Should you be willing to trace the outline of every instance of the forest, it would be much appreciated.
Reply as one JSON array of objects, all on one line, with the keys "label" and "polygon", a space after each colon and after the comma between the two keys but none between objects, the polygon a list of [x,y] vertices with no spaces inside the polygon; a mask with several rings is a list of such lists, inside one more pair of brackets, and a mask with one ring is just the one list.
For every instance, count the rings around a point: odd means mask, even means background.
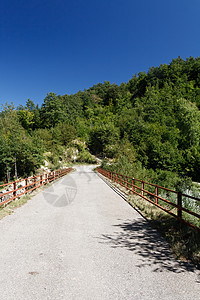
[{"label": "forest", "polygon": [[179,57],[172,60],[170,64],[162,64],[158,67],[151,67],[148,71],[136,74],[126,83],[117,84],[106,81],[95,85],[90,88],[71,95],[57,95],[52,92],[48,93],[40,107],[28,98],[25,106],[14,107],[12,103],[2,107],[0,114],[0,181],[9,180],[18,177],[24,177],[35,173],[47,160],[51,169],[74,162],[96,163],[95,157],[101,158],[103,167],[109,169],[170,188],[182,191],[188,189],[193,182],[200,182],[200,57],[196,58],[191,57],[184,60]]}]

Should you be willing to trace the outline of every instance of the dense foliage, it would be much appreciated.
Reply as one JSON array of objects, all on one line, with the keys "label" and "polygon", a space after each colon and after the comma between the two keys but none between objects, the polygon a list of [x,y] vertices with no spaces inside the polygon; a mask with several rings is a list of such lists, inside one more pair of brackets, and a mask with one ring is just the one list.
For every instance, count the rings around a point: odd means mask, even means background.
[{"label": "dense foliage", "polygon": [[65,161],[70,154],[66,154],[69,148],[74,147],[79,150],[81,142],[86,145],[81,154],[80,161],[91,161],[88,149],[94,155],[104,158],[103,165],[112,169],[170,187],[179,189],[184,188],[182,182],[189,182],[189,177],[194,181],[200,181],[200,58],[191,57],[185,60],[179,57],[170,63],[150,68],[147,73],[141,72],[133,76],[127,83],[123,83],[119,86],[109,82],[99,83],[84,91],[80,91],[73,95],[57,95],[53,93],[48,93],[41,107],[28,100],[25,107],[21,106],[17,108],[8,105],[3,108],[0,117],[0,174],[1,180],[10,173],[13,178],[18,171],[19,175],[29,174],[34,171],[42,164],[46,152],[51,153],[51,158],[53,165],[60,161]]}]

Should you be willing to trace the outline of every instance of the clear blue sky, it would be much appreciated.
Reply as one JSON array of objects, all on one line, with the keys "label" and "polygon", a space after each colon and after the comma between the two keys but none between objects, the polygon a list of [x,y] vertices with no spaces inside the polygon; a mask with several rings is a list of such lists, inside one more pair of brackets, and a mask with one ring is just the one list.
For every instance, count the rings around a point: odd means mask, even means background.
[{"label": "clear blue sky", "polygon": [[59,94],[71,94],[88,88],[97,83],[107,81],[118,83],[127,82],[136,73],[143,71],[148,71],[149,67],[158,66],[162,63],[168,63],[174,58],[180,56],[184,59],[191,56],[196,57],[200,56],[200,0],[194,0],[84,0],[0,0],[0,103],[13,102],[16,106],[20,104],[24,105],[28,97],[37,104],[41,104],[47,93],[52,92]]}]

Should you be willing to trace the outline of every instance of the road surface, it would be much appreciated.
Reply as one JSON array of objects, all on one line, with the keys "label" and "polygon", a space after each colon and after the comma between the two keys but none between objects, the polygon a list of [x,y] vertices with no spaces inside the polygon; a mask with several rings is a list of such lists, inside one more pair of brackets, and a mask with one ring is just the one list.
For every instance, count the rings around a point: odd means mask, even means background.
[{"label": "road surface", "polygon": [[151,229],[143,218],[117,194],[96,174],[92,170],[91,166],[78,167],[76,172],[71,173],[35,196],[22,207],[17,209],[14,214],[6,217],[0,221],[0,300],[41,300],[45,299],[58,300],[64,299],[68,300],[141,299],[168,299],[195,300],[200,298],[200,274],[193,266],[186,263],[180,263],[173,258],[166,243],[155,231]]}]

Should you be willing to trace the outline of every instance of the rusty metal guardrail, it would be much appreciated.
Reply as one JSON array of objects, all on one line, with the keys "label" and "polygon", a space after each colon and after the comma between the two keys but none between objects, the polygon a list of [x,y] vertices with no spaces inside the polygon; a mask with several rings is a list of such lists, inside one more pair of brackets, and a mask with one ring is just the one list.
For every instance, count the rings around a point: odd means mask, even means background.
[{"label": "rusty metal guardrail", "polygon": [[0,189],[6,188],[6,186],[9,190],[5,192],[1,192],[1,189],[0,192],[0,206],[7,204],[12,201],[26,194],[31,192],[36,189],[61,177],[62,177],[72,171],[72,168],[66,168],[44,174],[36,176],[30,177],[12,182],[6,184],[0,185]]},{"label": "rusty metal guardrail", "polygon": [[[183,193],[179,192],[154,184],[150,183],[131,177],[127,176],[100,168],[96,168],[97,171],[104,176],[126,188],[126,189],[148,201],[172,216],[176,218],[181,222],[185,223],[200,231],[200,199]],[[186,206],[192,207],[193,210],[187,208]],[[170,201],[169,198],[173,198],[173,201]]]}]

